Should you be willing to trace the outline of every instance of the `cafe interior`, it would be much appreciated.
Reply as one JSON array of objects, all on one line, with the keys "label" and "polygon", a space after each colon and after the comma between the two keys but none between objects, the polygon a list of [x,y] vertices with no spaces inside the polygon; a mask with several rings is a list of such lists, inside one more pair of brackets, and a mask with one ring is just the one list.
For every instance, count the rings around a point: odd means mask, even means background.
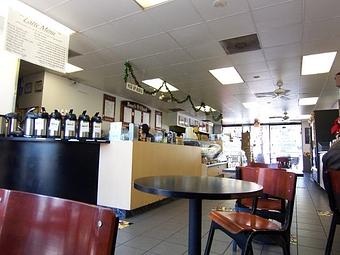
[{"label": "cafe interior", "polygon": [[340,60],[337,53],[340,49],[340,0],[334,0],[19,0],[1,0],[0,5],[0,255],[110,255],[177,255],[288,254],[297,255],[340,254],[340,184],[340,151],[338,143],[340,131]]}]

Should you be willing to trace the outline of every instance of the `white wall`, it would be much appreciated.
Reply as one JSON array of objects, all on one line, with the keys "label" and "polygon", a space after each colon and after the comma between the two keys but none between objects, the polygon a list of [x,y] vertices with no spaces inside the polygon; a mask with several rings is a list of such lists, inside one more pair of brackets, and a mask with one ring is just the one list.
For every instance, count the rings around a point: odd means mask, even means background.
[{"label": "white wall", "polygon": [[[0,114],[3,114],[14,111],[15,107],[16,93],[16,88],[18,75],[19,65],[19,59],[13,55],[3,50],[4,37],[4,33],[3,26],[5,21],[3,15],[2,17],[0,12]],[[4,8],[3,7],[0,3],[0,8]]]},{"label": "white wall", "polygon": [[[74,109],[74,112],[78,115],[82,113],[82,111],[86,109],[88,114],[92,116],[97,112],[103,113],[103,95],[108,94],[113,96],[116,98],[115,121],[120,121],[120,105],[122,100],[128,100],[128,99],[114,95],[92,87],[78,83],[76,83],[68,79],[51,73],[45,72],[42,102],[42,106],[44,106],[48,112],[52,112],[54,109],[65,110]],[[150,122],[151,128],[154,128],[155,114],[156,109],[149,107],[152,110]],[[103,128],[104,130],[108,130],[108,123],[104,123]]]}]

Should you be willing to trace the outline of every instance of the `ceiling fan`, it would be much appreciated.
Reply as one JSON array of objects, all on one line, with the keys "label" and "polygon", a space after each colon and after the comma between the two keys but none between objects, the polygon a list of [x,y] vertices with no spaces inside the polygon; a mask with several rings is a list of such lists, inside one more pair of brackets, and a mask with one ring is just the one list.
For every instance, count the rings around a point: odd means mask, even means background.
[{"label": "ceiling fan", "polygon": [[283,87],[283,83],[280,79],[279,81],[277,81],[276,85],[278,88],[271,92],[255,93],[254,95],[258,98],[279,98],[284,100],[288,100],[291,98],[289,98],[287,93],[291,91],[290,90],[282,88]]},{"label": "ceiling fan", "polygon": [[283,120],[281,121],[285,121],[289,119],[288,113],[285,111],[282,116],[270,116],[269,119],[274,119],[279,118]]}]

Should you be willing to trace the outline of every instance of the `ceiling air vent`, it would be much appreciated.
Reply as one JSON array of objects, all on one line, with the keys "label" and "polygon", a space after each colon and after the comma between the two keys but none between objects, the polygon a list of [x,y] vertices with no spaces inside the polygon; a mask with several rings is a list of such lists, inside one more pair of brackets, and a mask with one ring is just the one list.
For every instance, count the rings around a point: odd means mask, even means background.
[{"label": "ceiling air vent", "polygon": [[178,108],[170,108],[169,111],[175,112],[184,111],[184,109]]},{"label": "ceiling air vent", "polygon": [[250,35],[249,35],[233,38],[220,41],[219,42],[225,51],[227,55],[229,55],[239,53],[261,49],[257,34],[252,34]]},{"label": "ceiling air vent", "polygon": [[74,57],[82,55],[83,54],[81,54],[70,49],[69,49],[68,53],[68,57],[69,59]]}]

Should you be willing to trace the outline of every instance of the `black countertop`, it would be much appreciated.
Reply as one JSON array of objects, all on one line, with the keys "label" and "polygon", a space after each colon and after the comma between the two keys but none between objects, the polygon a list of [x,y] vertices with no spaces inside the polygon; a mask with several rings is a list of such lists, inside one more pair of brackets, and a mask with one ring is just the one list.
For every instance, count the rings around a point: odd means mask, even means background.
[{"label": "black countertop", "polygon": [[72,143],[110,143],[110,141],[109,140],[101,139],[88,139],[84,140],[72,139],[66,140],[58,138],[41,138],[23,137],[0,137],[0,141],[11,141],[30,142],[53,142]]}]

